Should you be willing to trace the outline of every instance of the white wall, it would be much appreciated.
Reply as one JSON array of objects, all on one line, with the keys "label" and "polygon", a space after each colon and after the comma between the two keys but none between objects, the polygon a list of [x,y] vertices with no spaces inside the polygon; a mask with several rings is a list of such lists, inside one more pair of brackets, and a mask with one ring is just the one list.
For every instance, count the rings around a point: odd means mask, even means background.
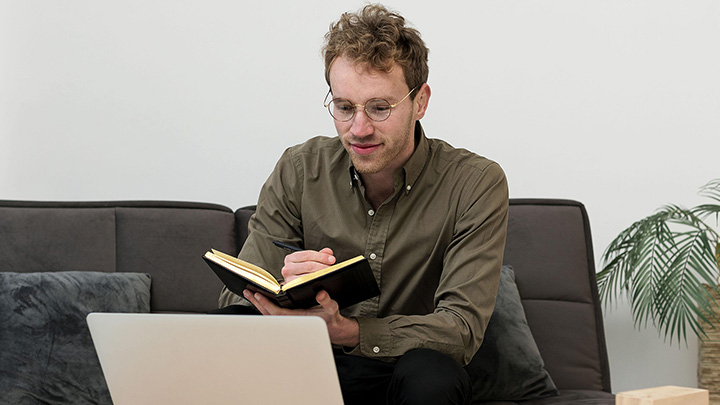
[{"label": "white wall", "polygon": [[[317,134],[333,134],[332,122],[321,103],[326,92],[319,49],[327,26],[344,11],[360,8],[363,2],[345,0],[298,2],[289,0],[257,2],[183,0],[69,1],[0,0],[0,199],[77,200],[152,199],[209,201],[235,208],[254,203],[262,182],[285,147]],[[584,201],[591,217],[597,259],[617,232],[665,203],[697,204],[696,188],[720,176],[720,2],[713,0],[648,0],[446,1],[388,0],[421,31],[431,50],[431,105],[424,122],[427,133],[497,160],[506,169],[513,197],[554,197]],[[626,305],[607,310],[606,325],[614,392],[666,384],[696,385],[696,341],[692,338],[687,348],[665,344],[654,329],[635,331]]]}]

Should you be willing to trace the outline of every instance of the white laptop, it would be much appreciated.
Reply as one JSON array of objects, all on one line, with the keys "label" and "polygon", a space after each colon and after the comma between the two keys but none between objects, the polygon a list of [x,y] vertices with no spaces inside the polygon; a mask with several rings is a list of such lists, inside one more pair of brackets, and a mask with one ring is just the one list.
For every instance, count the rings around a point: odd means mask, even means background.
[{"label": "white laptop", "polygon": [[151,314],[90,313],[87,318],[90,331],[114,405],[163,404],[312,404],[333,405],[342,404],[342,398],[328,334],[324,321],[317,317],[285,317],[263,316]]}]

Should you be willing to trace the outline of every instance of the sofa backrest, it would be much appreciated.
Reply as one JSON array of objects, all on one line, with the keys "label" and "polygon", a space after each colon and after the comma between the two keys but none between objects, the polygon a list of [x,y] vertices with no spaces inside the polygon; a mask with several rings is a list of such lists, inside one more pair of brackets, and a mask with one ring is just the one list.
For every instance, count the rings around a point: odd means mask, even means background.
[{"label": "sofa backrest", "polygon": [[[21,272],[65,271],[137,272],[152,274],[151,307],[152,312],[205,312],[215,308],[222,285],[201,258],[207,249],[214,248],[236,255],[247,236],[247,222],[254,211],[254,206],[235,210],[212,204],[171,202],[106,202],[72,203],[0,201],[0,271]],[[576,201],[541,199],[511,199],[504,263],[512,265],[528,322],[547,369],[559,390],[578,389],[611,391],[602,314],[598,297],[591,237],[587,213],[583,205]]]},{"label": "sofa backrest", "polygon": [[601,307],[598,296],[592,242],[588,216],[584,206],[576,201],[546,199],[511,199],[504,263],[513,267],[528,322],[547,369],[556,385],[560,390],[577,389],[611,391],[609,368]]},{"label": "sofa backrest", "polygon": [[203,253],[211,247],[233,254],[238,253],[234,214],[231,209],[219,205],[198,203],[133,201],[99,202],[44,202],[0,201],[0,272],[54,272],[69,271],[136,272],[152,274],[151,311],[156,312],[206,312],[217,307],[217,301],[222,285],[202,259]]}]

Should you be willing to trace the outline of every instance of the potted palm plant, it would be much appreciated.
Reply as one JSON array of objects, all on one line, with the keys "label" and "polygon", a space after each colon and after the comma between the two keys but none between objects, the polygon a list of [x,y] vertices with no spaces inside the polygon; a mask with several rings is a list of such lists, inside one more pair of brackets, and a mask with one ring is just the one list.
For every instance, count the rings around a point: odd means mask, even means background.
[{"label": "potted palm plant", "polygon": [[[715,179],[700,189],[700,194],[713,202],[688,209],[675,205],[664,206],[655,213],[636,222],[619,234],[610,244],[603,255],[603,269],[597,274],[601,299],[607,304],[620,294],[628,297],[636,327],[646,326],[650,322],[657,327],[660,334],[667,339],[687,342],[687,331],[692,331],[701,341],[700,346],[699,385],[706,385],[702,380],[713,379],[720,385],[720,371],[713,364],[714,376],[702,376],[704,363],[717,364],[720,359],[702,359],[703,353],[713,351],[717,357],[720,347],[720,334],[717,325],[720,318],[720,310],[717,304],[720,278],[720,236],[717,228],[720,221],[720,179]],[[720,386],[710,387],[711,395],[720,395]],[[714,345],[711,351],[708,345]]]}]

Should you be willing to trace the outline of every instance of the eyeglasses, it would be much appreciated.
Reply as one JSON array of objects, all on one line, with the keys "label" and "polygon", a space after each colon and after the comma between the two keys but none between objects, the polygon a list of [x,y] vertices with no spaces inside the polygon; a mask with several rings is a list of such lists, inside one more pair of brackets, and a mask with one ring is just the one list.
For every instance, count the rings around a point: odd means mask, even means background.
[{"label": "eyeglasses", "polygon": [[344,122],[350,121],[355,115],[358,107],[363,108],[367,116],[372,120],[378,122],[387,120],[390,116],[392,109],[400,104],[406,99],[418,88],[414,87],[408,94],[395,104],[391,104],[386,100],[378,98],[369,99],[365,104],[354,104],[347,100],[338,98],[327,101],[328,97],[332,94],[331,89],[326,96],[323,104],[328,110],[331,116],[337,121]]}]

